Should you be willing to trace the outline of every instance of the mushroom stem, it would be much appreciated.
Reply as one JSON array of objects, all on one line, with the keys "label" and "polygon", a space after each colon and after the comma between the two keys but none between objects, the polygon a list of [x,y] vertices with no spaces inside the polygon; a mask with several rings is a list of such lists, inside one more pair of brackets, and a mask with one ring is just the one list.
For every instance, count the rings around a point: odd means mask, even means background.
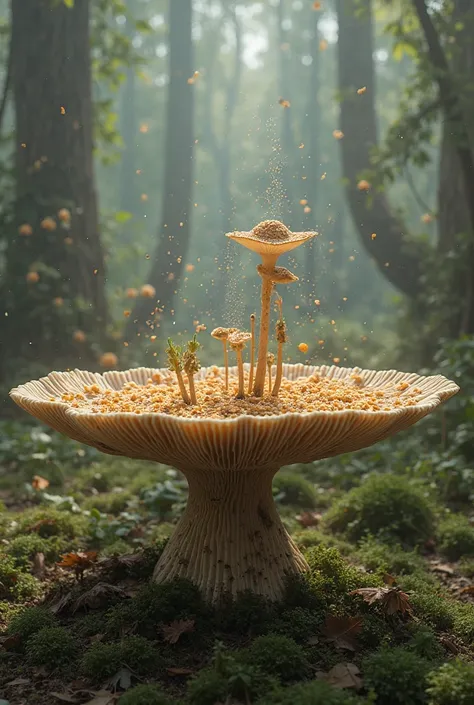
[{"label": "mushroom stem", "polygon": [[282,371],[283,349],[283,343],[279,341],[278,343],[277,356],[276,371],[276,375],[274,384],[272,392],[271,391],[272,396],[278,396],[281,384],[282,378]]},{"label": "mushroom stem", "polygon": [[248,589],[275,601],[283,597],[287,576],[304,573],[308,568],[307,563],[286,531],[279,517],[272,495],[272,480],[276,470],[267,468],[214,470],[193,467],[185,470],[189,491],[187,507],[163,553],[154,571],[154,580],[159,583],[170,581],[177,577],[187,578],[195,583],[208,601],[217,602],[228,594],[234,596]]},{"label": "mushroom stem", "polygon": [[187,375],[189,386],[189,392],[190,396],[191,404],[196,405],[197,403],[196,391],[195,390],[194,375],[191,373]]},{"label": "mushroom stem", "polygon": [[237,398],[242,399],[245,397],[244,380],[244,373],[243,362],[242,349],[236,349],[237,360],[238,370],[238,391]]},{"label": "mushroom stem", "polygon": [[228,354],[227,339],[226,339],[221,342],[223,342],[224,352],[224,356],[225,378],[225,386],[226,392],[228,389],[229,378],[228,367]]},{"label": "mushroom stem", "polygon": [[251,324],[251,343],[250,366],[248,386],[248,392],[250,395],[252,391],[253,379],[254,375],[255,353],[255,314],[251,314],[250,318]]},{"label": "mushroom stem", "polygon": [[275,361],[275,357],[273,353],[268,353],[267,356],[267,364],[269,383],[269,394],[271,394],[272,390],[272,367]]},{"label": "mushroom stem", "polygon": [[266,358],[267,354],[269,330],[270,319],[271,299],[274,284],[270,276],[264,273],[260,273],[262,280],[261,303],[261,312],[257,364],[253,392],[254,396],[259,397],[263,396],[265,384],[265,380],[267,368],[267,362]]},{"label": "mushroom stem", "polygon": [[176,369],[175,371],[179,387],[183,400],[186,404],[190,404],[191,400],[188,394],[184,381],[182,374],[180,370]]}]

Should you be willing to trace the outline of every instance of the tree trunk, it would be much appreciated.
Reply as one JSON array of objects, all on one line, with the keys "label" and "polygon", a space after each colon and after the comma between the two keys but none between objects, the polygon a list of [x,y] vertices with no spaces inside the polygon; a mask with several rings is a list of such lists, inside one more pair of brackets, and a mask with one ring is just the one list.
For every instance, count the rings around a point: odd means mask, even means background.
[{"label": "tree trunk", "polygon": [[[121,101],[121,133],[124,145],[120,170],[120,210],[136,214],[137,206],[136,195],[136,177],[135,173],[136,165],[137,141],[136,85],[136,68],[132,66],[127,69],[125,83],[122,90]],[[125,31],[128,38],[133,39],[133,20],[135,9],[135,3],[130,1],[128,5],[129,16],[127,20]]]},{"label": "tree trunk", "polygon": [[[337,8],[339,27],[338,54],[339,89],[341,95],[340,128],[344,134],[341,145],[343,173],[347,183],[346,191],[351,212],[362,242],[369,255],[374,258],[379,269],[393,286],[411,298],[419,292],[419,259],[409,248],[405,241],[406,228],[391,212],[386,198],[383,194],[371,192],[372,204],[367,207],[368,195],[358,190],[359,175],[370,166],[370,148],[377,144],[377,129],[375,105],[375,93],[376,87],[373,57],[374,50],[371,5],[371,0],[337,0]],[[364,95],[357,95],[357,89],[365,85],[368,89]],[[377,237],[372,240],[371,233],[376,233]]]},{"label": "tree trunk", "polygon": [[[74,328],[83,328],[100,346],[107,318],[104,261],[99,234],[93,163],[91,72],[89,36],[89,0],[82,0],[69,9],[62,4],[55,6],[48,0],[12,0],[12,82],[16,119],[15,155],[16,169],[16,195],[14,222],[5,253],[5,273],[2,292],[7,316],[1,316],[2,361],[4,375],[6,360],[33,360],[51,365],[72,363],[80,353],[72,337]],[[71,213],[70,229],[61,225],[58,211],[65,208]],[[25,277],[29,270],[37,271],[40,278],[36,284],[27,284]],[[18,226],[27,223],[33,231],[30,236],[19,236]],[[53,218],[55,229],[47,229],[42,222],[44,218]],[[64,300],[63,306],[53,306],[53,300],[58,297]]]},{"label": "tree trunk", "polygon": [[[165,177],[162,212],[162,222],[158,235],[158,242],[153,259],[148,281],[156,289],[156,305],[169,317],[172,311],[186,259],[190,237],[190,217],[192,206],[194,119],[193,111],[194,101],[194,88],[187,82],[195,71],[192,35],[192,0],[170,0],[169,9],[169,81],[167,106],[165,158]],[[149,318],[153,304],[152,299],[139,299],[127,326],[126,336],[130,338],[133,334],[137,323],[142,327]]]}]

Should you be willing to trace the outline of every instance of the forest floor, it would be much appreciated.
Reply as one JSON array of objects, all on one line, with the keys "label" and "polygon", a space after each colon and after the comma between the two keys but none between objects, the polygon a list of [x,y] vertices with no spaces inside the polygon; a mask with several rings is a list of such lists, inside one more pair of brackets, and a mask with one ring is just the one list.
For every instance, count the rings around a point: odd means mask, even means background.
[{"label": "forest floor", "polygon": [[174,470],[154,464],[106,457],[38,427],[10,422],[2,424],[0,451],[0,705],[56,705],[62,703],[97,705],[181,705],[369,705],[474,705],[474,531],[468,511],[467,469],[449,462],[449,493],[441,465],[449,456],[426,459],[407,471],[407,447],[393,450],[389,473],[383,449],[341,460],[282,470],[275,479],[275,498],[285,525],[306,556],[311,570],[302,579],[288,581],[283,605],[274,606],[251,594],[243,594],[234,602],[210,609],[193,585],[181,580],[159,586],[150,581],[153,568],[186,502],[186,484]]}]

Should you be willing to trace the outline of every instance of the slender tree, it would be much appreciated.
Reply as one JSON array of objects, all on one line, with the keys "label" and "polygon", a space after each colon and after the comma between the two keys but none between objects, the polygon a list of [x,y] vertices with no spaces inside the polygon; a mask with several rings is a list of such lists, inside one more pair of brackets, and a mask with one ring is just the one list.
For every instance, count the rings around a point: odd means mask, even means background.
[{"label": "slender tree", "polygon": [[99,233],[93,162],[93,154],[89,0],[74,3],[73,8],[46,0],[12,0],[11,46],[12,86],[15,110],[15,157],[16,195],[11,227],[6,245],[2,295],[6,315],[1,317],[2,361],[4,375],[6,359],[34,360],[49,365],[65,364],[79,353],[72,332],[75,328],[87,329],[88,337],[101,344],[107,319],[104,260]]},{"label": "slender tree", "polygon": [[[192,34],[192,0],[169,0],[169,76],[166,127],[165,162],[165,178],[162,211],[162,221],[158,234],[158,240],[148,280],[155,288],[157,306],[169,316],[173,307],[185,261],[190,239],[190,216],[192,205],[194,126],[194,89],[191,80],[195,70]],[[149,318],[154,307],[150,305],[150,299],[137,299],[137,304],[129,320],[125,336],[132,337],[137,325],[142,327]]]}]

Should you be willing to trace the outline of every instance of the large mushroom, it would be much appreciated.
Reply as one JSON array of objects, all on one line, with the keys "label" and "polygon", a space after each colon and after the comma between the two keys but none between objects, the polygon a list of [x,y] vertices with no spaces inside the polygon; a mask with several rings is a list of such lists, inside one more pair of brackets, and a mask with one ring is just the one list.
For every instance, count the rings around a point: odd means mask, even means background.
[{"label": "large mushroom", "polygon": [[285,268],[275,267],[279,256],[301,245],[308,240],[316,236],[317,232],[291,232],[281,221],[271,220],[262,222],[250,231],[227,233],[228,237],[238,242],[245,247],[259,254],[262,259],[262,264],[257,267],[258,272],[262,279],[260,328],[257,361],[257,365],[253,390],[253,394],[258,397],[262,396],[264,392],[267,362],[267,355],[270,319],[271,297],[273,289],[275,283],[290,283],[298,279]]},{"label": "large mushroom", "polygon": [[[179,576],[193,580],[208,600],[217,601],[223,595],[249,590],[275,600],[282,598],[286,576],[304,572],[308,565],[281,523],[272,494],[272,479],[280,467],[296,463],[304,463],[361,449],[409,427],[458,391],[458,386],[440,375],[425,377],[393,371],[375,371],[322,366],[313,367],[297,364],[283,366],[283,375],[291,384],[302,378],[347,380],[352,385],[364,385],[376,392],[392,384],[401,389],[417,387],[421,392],[416,404],[381,411],[363,410],[323,411],[223,418],[182,417],[164,413],[111,412],[99,413],[73,408],[61,399],[63,394],[68,397],[88,386],[101,389],[120,390],[132,381],[140,387],[154,377],[160,380],[156,386],[169,384],[171,371],[141,368],[121,372],[109,371],[102,374],[80,371],[56,372],[13,389],[10,395],[19,406],[65,435],[110,454],[165,463],[182,471],[189,483],[188,505],[155,569],[154,580],[164,582]],[[196,375],[196,384],[205,379],[208,372],[204,367]]]}]

